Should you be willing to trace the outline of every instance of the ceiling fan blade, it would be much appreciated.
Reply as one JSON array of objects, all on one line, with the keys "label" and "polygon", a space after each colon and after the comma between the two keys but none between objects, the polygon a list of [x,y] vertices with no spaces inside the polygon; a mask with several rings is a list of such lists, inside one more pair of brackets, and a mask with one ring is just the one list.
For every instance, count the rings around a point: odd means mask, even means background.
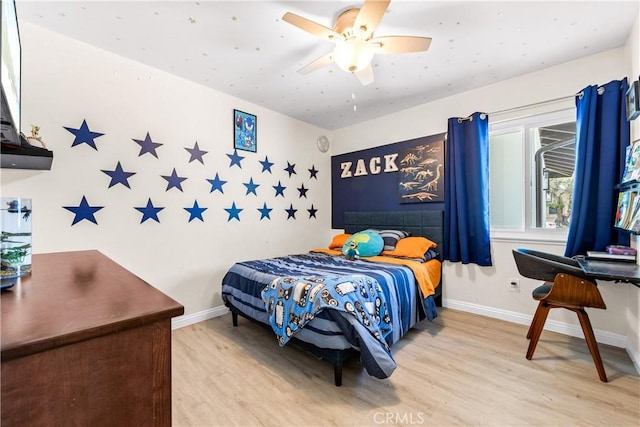
[{"label": "ceiling fan blade", "polygon": [[297,71],[302,74],[307,74],[318,69],[328,65],[333,62],[333,51],[317,59]]},{"label": "ceiling fan blade", "polygon": [[368,66],[357,72],[355,74],[363,86],[369,85],[370,84],[374,82],[374,78],[373,69],[370,63]]},{"label": "ceiling fan blade", "polygon": [[428,37],[400,36],[385,36],[372,39],[368,42],[375,54],[391,54],[427,51],[431,43],[432,39]]},{"label": "ceiling fan blade", "polygon": [[390,0],[365,0],[365,1],[357,15],[353,27],[354,31],[356,34],[360,33],[365,40],[371,37],[371,36],[377,27],[385,13],[390,3]]},{"label": "ceiling fan blade", "polygon": [[332,29],[319,24],[306,18],[288,12],[283,15],[282,19],[287,22],[311,34],[326,40],[336,42],[343,39],[343,36]]}]

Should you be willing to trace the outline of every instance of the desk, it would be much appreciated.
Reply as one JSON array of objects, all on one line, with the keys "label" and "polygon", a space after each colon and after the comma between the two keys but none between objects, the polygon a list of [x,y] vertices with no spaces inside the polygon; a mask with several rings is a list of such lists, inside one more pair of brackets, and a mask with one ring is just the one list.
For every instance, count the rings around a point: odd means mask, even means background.
[{"label": "desk", "polygon": [[14,287],[1,293],[1,423],[3,427],[44,425],[71,426],[131,425],[140,426],[171,426],[171,318],[183,314],[183,306],[151,286],[98,251],[79,251],[34,255],[32,275],[20,279]]},{"label": "desk", "polygon": [[587,276],[591,277],[596,280],[620,281],[630,283],[636,286],[640,287],[640,267],[636,263],[613,261],[592,260],[581,258],[577,258],[578,263]]}]

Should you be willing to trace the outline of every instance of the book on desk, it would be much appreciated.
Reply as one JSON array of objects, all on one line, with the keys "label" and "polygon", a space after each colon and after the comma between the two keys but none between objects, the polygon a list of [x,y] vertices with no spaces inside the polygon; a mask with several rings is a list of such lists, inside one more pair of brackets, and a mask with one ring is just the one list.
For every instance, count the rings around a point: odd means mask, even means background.
[{"label": "book on desk", "polygon": [[585,259],[590,260],[610,261],[617,262],[628,262],[632,263],[636,261],[636,254],[611,253],[607,251],[587,251]]}]

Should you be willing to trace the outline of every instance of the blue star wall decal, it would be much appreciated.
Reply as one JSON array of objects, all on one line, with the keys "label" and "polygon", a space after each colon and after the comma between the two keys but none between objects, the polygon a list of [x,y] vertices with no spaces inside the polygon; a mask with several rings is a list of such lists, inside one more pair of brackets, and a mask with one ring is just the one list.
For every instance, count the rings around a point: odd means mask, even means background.
[{"label": "blue star wall decal", "polygon": [[297,189],[299,192],[299,198],[305,197],[306,199],[307,197],[307,195],[306,194],[309,189],[305,188],[303,183],[300,188],[297,188]]},{"label": "blue star wall decal", "polygon": [[292,219],[296,219],[295,216],[296,211],[297,213],[297,209],[294,209],[292,205],[293,204],[290,204],[290,208],[285,210],[286,211],[288,215],[287,219],[294,218]]},{"label": "blue star wall decal", "polygon": [[259,211],[261,215],[260,220],[265,219],[263,218],[271,219],[270,217],[270,213],[273,209],[267,207],[266,203],[267,202],[263,203],[263,206],[264,207],[256,209]]},{"label": "blue star wall decal", "polygon": [[210,193],[211,193],[217,190],[224,194],[223,187],[223,185],[228,181],[226,181],[219,179],[219,176],[217,172],[214,179],[207,179],[207,181],[211,184],[211,188]]},{"label": "blue star wall decal", "polygon": [[276,197],[280,194],[283,198],[284,196],[284,189],[285,191],[286,187],[282,186],[280,181],[279,181],[277,186],[273,186],[276,192],[274,197]]},{"label": "blue star wall decal", "polygon": [[131,188],[129,184],[128,179],[132,176],[136,174],[135,172],[125,172],[122,167],[119,160],[116,167],[114,171],[106,170],[102,170],[102,172],[110,176],[111,180],[108,188],[110,188],[117,184],[121,184],[127,187],[127,188]]},{"label": "blue star wall decal", "polygon": [[316,218],[317,209],[315,209],[312,203],[311,209],[307,209],[307,210],[309,213],[309,218]]},{"label": "blue star wall decal", "polygon": [[72,226],[83,220],[87,220],[97,225],[97,222],[95,218],[94,213],[104,208],[104,206],[90,206],[87,201],[85,196],[83,194],[80,204],[77,206],[63,206],[63,208],[75,214]]},{"label": "blue star wall decal", "polygon": [[225,208],[224,210],[228,212],[229,216],[228,218],[228,222],[235,218],[239,221],[240,221],[239,214],[243,209],[241,208],[237,208],[235,204],[235,202],[233,202],[231,208]]},{"label": "blue star wall decal", "polygon": [[203,158],[203,154],[204,155],[208,153],[208,151],[200,150],[196,141],[194,147],[195,148],[189,148],[185,147],[185,151],[186,149],[190,154],[190,158],[189,163],[190,163],[195,160],[197,160],[202,164],[204,164]]},{"label": "blue star wall decal", "polygon": [[148,131],[144,140],[139,140],[133,139],[133,141],[140,145],[141,149],[138,158],[147,153],[151,153],[154,157],[158,158],[157,154],[156,149],[163,145],[162,143],[157,143],[152,141]]},{"label": "blue star wall decal", "polygon": [[72,144],[72,147],[85,143],[90,146],[97,151],[97,148],[94,139],[105,134],[102,133],[94,132],[90,131],[85,119],[83,121],[80,128],[78,129],[67,127],[63,127],[68,131],[75,135],[75,138]]},{"label": "blue star wall decal", "polygon": [[313,178],[315,178],[317,181],[317,174],[319,171],[315,169],[315,167],[316,166],[312,165],[312,168],[308,170],[310,174],[310,179]]},{"label": "blue star wall decal", "polygon": [[204,222],[204,220],[202,216],[202,213],[208,209],[207,207],[200,207],[198,204],[197,200],[195,200],[193,206],[189,208],[187,207],[183,208],[190,214],[190,217],[188,223],[195,219],[199,219],[200,221]]},{"label": "blue star wall decal", "polygon": [[186,177],[179,177],[176,172],[176,169],[174,168],[171,175],[169,176],[161,176],[168,182],[167,186],[166,191],[168,191],[172,188],[174,188],[174,187],[178,189],[182,192],[183,190],[181,184],[181,183],[187,179]]},{"label": "blue star wall decal", "polygon": [[143,214],[140,224],[144,223],[147,219],[152,219],[159,223],[160,223],[159,219],[157,214],[165,207],[155,207],[149,197],[146,207],[136,207],[134,208]]},{"label": "blue star wall decal", "polygon": [[295,164],[291,164],[287,161],[288,166],[284,170],[288,172],[289,173],[289,177],[291,177],[292,174],[296,174],[295,169]]},{"label": "blue star wall decal", "polygon": [[246,188],[246,194],[244,195],[248,195],[251,193],[252,193],[257,196],[257,192],[256,191],[257,187],[259,187],[259,184],[255,184],[251,178],[249,182],[247,183],[243,183],[243,184]]},{"label": "blue star wall decal", "polygon": [[271,168],[274,164],[274,163],[268,161],[268,156],[265,156],[265,160],[260,162],[262,166],[262,173],[266,171],[267,171],[270,173],[272,173]]},{"label": "blue star wall decal", "polygon": [[244,157],[239,155],[235,149],[234,150],[233,154],[226,154],[230,159],[231,161],[229,167],[233,167],[231,166],[236,165],[241,169],[242,169],[241,162],[244,158]]}]

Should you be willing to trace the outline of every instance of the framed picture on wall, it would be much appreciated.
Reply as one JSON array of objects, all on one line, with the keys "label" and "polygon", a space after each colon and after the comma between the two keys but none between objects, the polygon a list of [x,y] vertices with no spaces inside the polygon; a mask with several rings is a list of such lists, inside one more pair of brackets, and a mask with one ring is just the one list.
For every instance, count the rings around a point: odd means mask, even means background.
[{"label": "framed picture on wall", "polygon": [[257,118],[255,115],[234,109],[234,149],[243,150],[253,152],[257,152]]},{"label": "framed picture on wall", "polygon": [[444,202],[444,139],[434,142],[417,144],[398,151],[399,166],[398,175],[398,191],[399,203]]},{"label": "framed picture on wall", "polygon": [[629,87],[626,93],[627,117],[628,121],[634,120],[636,118],[640,115],[640,90],[639,86],[640,84],[638,80],[635,80]]}]

